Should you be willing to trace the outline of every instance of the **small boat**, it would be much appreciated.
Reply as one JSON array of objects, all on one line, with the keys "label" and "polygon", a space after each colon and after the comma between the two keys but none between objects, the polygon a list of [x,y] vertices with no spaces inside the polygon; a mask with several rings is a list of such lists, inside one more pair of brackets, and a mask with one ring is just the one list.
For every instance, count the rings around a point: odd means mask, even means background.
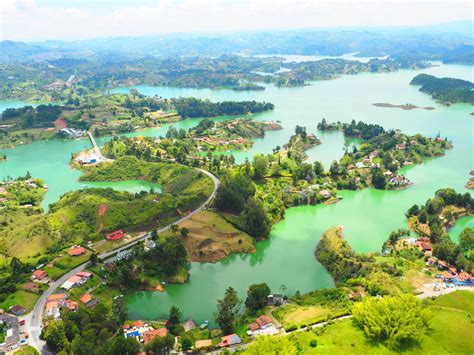
[{"label": "small boat", "polygon": [[204,323],[199,326],[200,329],[204,329],[208,327],[209,322],[207,319]]}]

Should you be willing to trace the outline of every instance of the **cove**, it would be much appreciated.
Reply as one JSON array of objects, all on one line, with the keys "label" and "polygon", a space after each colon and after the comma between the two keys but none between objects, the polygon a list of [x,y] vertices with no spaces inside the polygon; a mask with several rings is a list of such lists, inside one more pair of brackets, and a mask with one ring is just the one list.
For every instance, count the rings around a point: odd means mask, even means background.
[{"label": "cove", "polygon": [[[353,119],[380,124],[387,129],[398,128],[409,134],[419,133],[433,137],[439,133],[453,142],[454,148],[443,157],[427,160],[421,165],[405,167],[402,172],[415,184],[406,190],[382,191],[372,189],[339,192],[344,199],[335,205],[304,206],[288,209],[283,221],[274,226],[268,240],[257,243],[256,254],[234,255],[216,264],[191,263],[189,283],[181,285],[167,285],[165,292],[137,292],[127,296],[130,318],[151,319],[166,316],[171,305],[177,305],[187,317],[192,317],[197,323],[212,318],[217,299],[223,297],[225,288],[232,286],[238,290],[241,298],[245,298],[245,291],[251,283],[267,282],[275,293],[285,284],[288,296],[299,290],[303,292],[334,285],[331,278],[314,257],[314,250],[322,232],[335,225],[343,225],[345,237],[357,252],[378,251],[392,230],[406,226],[404,213],[411,205],[424,203],[437,189],[451,187],[462,193],[467,191],[464,186],[474,165],[472,106],[461,104],[444,107],[408,84],[414,76],[422,72],[442,77],[455,77],[472,81],[472,65],[441,65],[423,70],[406,70],[390,73],[367,73],[343,76],[337,80],[313,82],[308,87],[277,88],[269,84],[264,91],[238,92],[228,90],[190,89],[164,87],[134,86],[143,94],[167,97],[192,96],[218,101],[229,100],[257,100],[275,103],[275,111],[254,115],[254,119],[281,121],[283,130],[267,132],[264,138],[256,139],[251,150],[234,153],[238,162],[250,159],[257,153],[270,153],[274,147],[287,142],[297,124],[307,127],[308,132],[314,132],[322,139],[322,144],[308,151],[310,161],[321,160],[327,169],[332,161],[341,158],[346,141],[340,133],[316,133],[316,125],[324,117],[329,121],[348,122]],[[45,200],[45,205],[58,199],[61,194],[81,187],[82,183],[77,181],[80,173],[69,168],[70,154],[91,147],[88,140],[51,140],[0,151],[8,156],[8,160],[0,163],[0,177],[24,175],[26,171],[45,180],[49,187]],[[411,103],[418,106],[434,106],[434,111],[418,110],[405,111],[372,106],[376,101],[397,104]],[[168,128],[164,126],[157,129],[142,130],[127,135],[161,136],[165,134]],[[179,121],[174,126],[186,129],[196,124],[200,119]],[[132,87],[116,88],[113,92],[127,92]],[[111,137],[101,137],[97,143],[102,144]]]}]

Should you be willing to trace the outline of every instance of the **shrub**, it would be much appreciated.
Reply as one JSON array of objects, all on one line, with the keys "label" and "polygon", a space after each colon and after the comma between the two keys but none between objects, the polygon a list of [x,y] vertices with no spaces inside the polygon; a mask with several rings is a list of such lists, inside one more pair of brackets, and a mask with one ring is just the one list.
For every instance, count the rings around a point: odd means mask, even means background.
[{"label": "shrub", "polygon": [[309,344],[311,346],[309,347],[315,348],[317,345],[317,341],[316,339],[312,339]]}]

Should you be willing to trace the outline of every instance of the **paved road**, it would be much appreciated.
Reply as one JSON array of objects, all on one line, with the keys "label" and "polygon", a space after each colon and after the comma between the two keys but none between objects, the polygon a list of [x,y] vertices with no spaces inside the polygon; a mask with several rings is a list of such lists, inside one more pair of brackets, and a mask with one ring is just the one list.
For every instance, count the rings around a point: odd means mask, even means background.
[{"label": "paved road", "polygon": [[[69,278],[78,272],[86,268],[89,264],[89,261],[73,269],[51,284],[49,288],[44,292],[38,300],[33,309],[29,314],[21,318],[25,320],[25,326],[29,336],[29,344],[37,349],[42,354],[53,354],[48,349],[44,341],[40,340],[41,329],[42,325],[42,315],[47,298]],[[203,169],[195,168],[211,178],[214,183],[214,187],[213,191],[206,201],[199,207],[195,210],[171,224],[157,230],[158,234],[168,230],[172,225],[181,223],[192,217],[195,214],[205,209],[214,198],[220,185],[220,181],[211,173]],[[130,248],[139,243],[151,235],[148,233],[143,236],[126,245],[120,247],[111,251],[100,254],[98,257],[102,260],[106,259],[122,251]]]}]

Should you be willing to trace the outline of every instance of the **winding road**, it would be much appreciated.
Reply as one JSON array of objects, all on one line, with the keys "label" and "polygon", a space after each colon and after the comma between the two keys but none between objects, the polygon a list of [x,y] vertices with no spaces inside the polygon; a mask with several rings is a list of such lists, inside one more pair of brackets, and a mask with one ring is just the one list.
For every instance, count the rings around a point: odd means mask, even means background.
[{"label": "winding road", "polygon": [[[48,297],[54,293],[65,281],[76,273],[85,269],[89,265],[89,261],[80,265],[68,272],[52,283],[48,289],[40,296],[32,311],[27,315],[20,318],[25,320],[25,326],[29,336],[29,344],[37,349],[42,354],[53,354],[47,347],[44,341],[40,340],[40,336],[42,328],[42,315]],[[158,235],[170,229],[172,225],[179,224],[187,220],[197,213],[207,208],[209,204],[215,197],[220,184],[218,178],[211,173],[205,170],[198,168],[194,168],[210,177],[214,183],[214,190],[203,204],[189,214],[170,224],[157,230]],[[150,236],[150,232],[125,245],[110,251],[98,255],[99,260],[104,260],[109,258],[124,250],[128,249],[139,243]]]}]

